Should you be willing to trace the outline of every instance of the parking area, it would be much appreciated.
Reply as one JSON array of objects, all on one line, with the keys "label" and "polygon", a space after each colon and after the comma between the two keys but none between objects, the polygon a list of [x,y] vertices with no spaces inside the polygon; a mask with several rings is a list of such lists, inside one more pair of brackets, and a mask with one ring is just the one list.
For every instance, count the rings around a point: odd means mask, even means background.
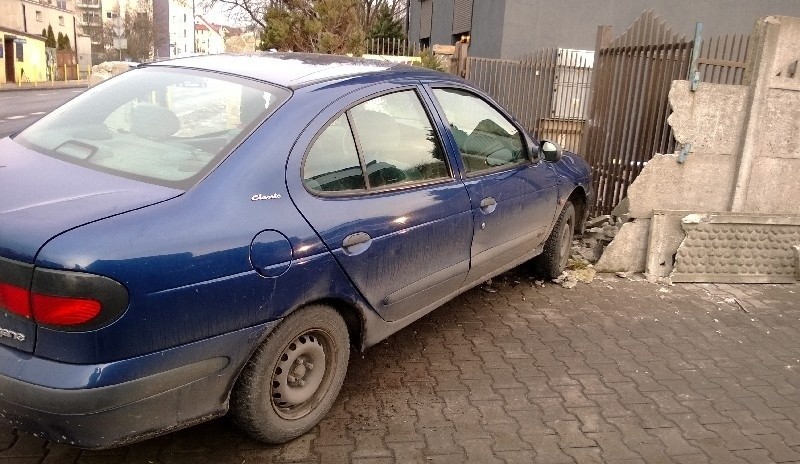
[{"label": "parking area", "polygon": [[570,290],[551,283],[540,284],[523,269],[517,269],[465,294],[363,354],[353,354],[343,393],[326,419],[310,433],[283,446],[271,447],[249,440],[224,418],[124,448],[104,451],[80,451],[0,427],[0,463],[142,463],[427,462],[526,463],[617,462],[694,462],[747,463],[800,461],[800,285],[660,285],[606,274]]}]

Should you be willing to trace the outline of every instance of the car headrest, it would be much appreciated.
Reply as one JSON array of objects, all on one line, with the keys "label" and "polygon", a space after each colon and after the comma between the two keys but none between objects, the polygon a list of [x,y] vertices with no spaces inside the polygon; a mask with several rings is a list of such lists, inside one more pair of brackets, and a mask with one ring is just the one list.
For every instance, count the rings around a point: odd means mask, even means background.
[{"label": "car headrest", "polygon": [[162,139],[170,136],[177,132],[180,128],[180,122],[176,115],[170,110],[164,107],[158,105],[147,103],[142,103],[134,107],[131,114],[131,132],[141,137],[153,139]]}]

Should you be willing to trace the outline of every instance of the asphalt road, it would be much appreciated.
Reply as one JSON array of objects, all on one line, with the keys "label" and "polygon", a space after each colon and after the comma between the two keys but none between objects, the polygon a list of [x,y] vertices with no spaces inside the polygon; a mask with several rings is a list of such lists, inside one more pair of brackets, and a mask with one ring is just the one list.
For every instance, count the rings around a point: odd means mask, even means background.
[{"label": "asphalt road", "polygon": [[0,139],[24,128],[58,106],[71,99],[85,90],[80,88],[69,88],[67,89],[54,89],[7,91],[0,92]]}]

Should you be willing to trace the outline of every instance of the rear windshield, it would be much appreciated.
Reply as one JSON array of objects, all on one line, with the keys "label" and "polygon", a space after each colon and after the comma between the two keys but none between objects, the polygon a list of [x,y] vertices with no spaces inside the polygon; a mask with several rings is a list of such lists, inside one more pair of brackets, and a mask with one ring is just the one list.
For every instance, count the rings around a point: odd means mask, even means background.
[{"label": "rear windshield", "polygon": [[86,167],[173,188],[188,189],[212,169],[262,121],[291,95],[288,90],[263,83],[206,72],[158,67],[131,70],[87,91],[43,118],[16,136],[15,141],[44,154]]}]

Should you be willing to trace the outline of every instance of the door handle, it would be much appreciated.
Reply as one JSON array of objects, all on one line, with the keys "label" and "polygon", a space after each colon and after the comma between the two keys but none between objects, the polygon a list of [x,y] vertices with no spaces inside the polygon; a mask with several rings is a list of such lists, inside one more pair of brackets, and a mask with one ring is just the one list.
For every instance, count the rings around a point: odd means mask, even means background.
[{"label": "door handle", "polygon": [[480,207],[481,211],[485,214],[490,214],[495,210],[497,205],[497,201],[492,197],[488,197],[483,199],[480,203]]},{"label": "door handle", "polygon": [[356,255],[362,253],[371,245],[372,239],[370,235],[364,232],[356,232],[358,233],[351,234],[345,237],[342,243],[342,247],[345,253],[349,255]]}]

